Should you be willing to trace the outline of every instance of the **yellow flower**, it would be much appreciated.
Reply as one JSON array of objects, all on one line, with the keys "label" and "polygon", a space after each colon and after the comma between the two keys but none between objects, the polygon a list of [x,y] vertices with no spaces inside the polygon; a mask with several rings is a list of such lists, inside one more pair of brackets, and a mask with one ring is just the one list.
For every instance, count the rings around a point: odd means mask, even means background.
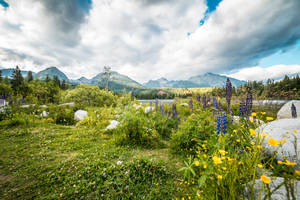
[{"label": "yellow flower", "polygon": [[260,168],[262,168],[264,166],[261,164],[256,165]]},{"label": "yellow flower", "polygon": [[262,137],[267,137],[268,136],[265,132],[264,134],[263,132]]},{"label": "yellow flower", "polygon": [[261,112],[262,115],[265,115],[267,113],[265,112]]},{"label": "yellow flower", "polygon": [[228,169],[226,167],[222,167],[222,171],[223,169],[224,171]]},{"label": "yellow flower", "polygon": [[279,160],[279,161],[276,162],[280,165],[285,163],[283,162]]},{"label": "yellow flower", "polygon": [[294,131],[292,132],[297,133],[297,130],[295,129],[292,130]]},{"label": "yellow flower", "polygon": [[296,170],[295,169],[295,174],[299,176],[300,176],[300,171]]},{"label": "yellow flower", "polygon": [[241,165],[244,163],[241,161],[239,161],[238,164]]},{"label": "yellow flower", "polygon": [[266,176],[262,175],[261,178],[261,179],[264,183],[269,184],[270,183],[270,179]]},{"label": "yellow flower", "polygon": [[237,130],[233,130],[233,133],[237,133]]},{"label": "yellow flower", "polygon": [[207,155],[205,154],[202,156],[205,158],[207,158]]},{"label": "yellow flower", "polygon": [[237,139],[236,142],[240,142],[240,139]]},{"label": "yellow flower", "polygon": [[272,117],[266,117],[266,120],[269,121],[274,120],[274,118]]},{"label": "yellow flower", "polygon": [[252,140],[251,145],[253,145],[254,147],[255,144]]},{"label": "yellow flower", "polygon": [[218,174],[217,179],[221,180],[223,178],[221,177],[223,176],[219,175]]},{"label": "yellow flower", "polygon": [[250,122],[253,123],[254,123],[253,119],[251,119]]},{"label": "yellow flower", "polygon": [[269,137],[268,142],[271,146],[277,146],[279,142],[276,140],[272,138],[270,138]]},{"label": "yellow flower", "polygon": [[295,166],[297,164],[295,162],[291,162],[287,160],[286,160],[285,164],[289,166]]},{"label": "yellow flower", "polygon": [[259,149],[262,149],[262,146],[261,145],[257,145],[258,150]]},{"label": "yellow flower", "polygon": [[254,111],[251,115],[252,117],[256,117],[257,115]]},{"label": "yellow flower", "polygon": [[199,167],[198,166],[200,165],[199,161],[195,161],[195,166]]},{"label": "yellow flower", "polygon": [[219,150],[219,153],[224,156],[226,152],[223,150]]},{"label": "yellow flower", "polygon": [[212,156],[214,157],[212,158],[215,165],[221,164],[222,162],[220,158],[216,156]]},{"label": "yellow flower", "polygon": [[207,168],[207,164],[205,162],[203,165],[204,170],[205,169]]},{"label": "yellow flower", "polygon": [[285,139],[281,140],[281,143],[286,143],[287,141],[288,140]]}]

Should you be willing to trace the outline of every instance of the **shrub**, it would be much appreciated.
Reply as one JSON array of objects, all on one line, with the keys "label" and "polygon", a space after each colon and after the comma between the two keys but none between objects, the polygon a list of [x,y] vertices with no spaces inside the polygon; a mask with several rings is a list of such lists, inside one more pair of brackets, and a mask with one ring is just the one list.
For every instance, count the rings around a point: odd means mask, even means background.
[{"label": "shrub", "polygon": [[215,135],[215,131],[214,122],[212,118],[211,117],[211,113],[207,111],[208,112],[203,112],[199,114],[193,114],[187,118],[187,120],[180,125],[178,131],[172,136],[171,143],[171,150],[175,153],[188,153],[193,153],[197,150],[198,144],[202,141],[206,140],[210,137]]},{"label": "shrub", "polygon": [[69,125],[74,125],[75,123],[74,115],[74,111],[72,107],[58,106],[54,106],[49,107],[49,117],[53,119],[54,120],[56,124]]},{"label": "shrub", "polygon": [[165,116],[163,116],[159,113],[154,113],[152,118],[153,126],[153,127],[157,132],[163,139],[168,139],[171,137],[172,133],[176,131],[177,130],[178,122],[178,121],[172,118],[169,118]]},{"label": "shrub", "polygon": [[98,86],[84,85],[79,85],[74,89],[66,91],[62,98],[62,101],[67,102],[74,102],[79,105],[88,106],[100,106],[98,107],[115,105],[116,103],[116,96],[114,96],[112,92],[105,90],[101,90]]}]

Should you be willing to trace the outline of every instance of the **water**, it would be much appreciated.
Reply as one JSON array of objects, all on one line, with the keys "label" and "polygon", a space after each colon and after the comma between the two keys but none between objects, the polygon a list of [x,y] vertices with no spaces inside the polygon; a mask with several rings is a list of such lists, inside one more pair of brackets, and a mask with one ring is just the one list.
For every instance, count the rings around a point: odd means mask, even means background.
[{"label": "water", "polygon": [[[160,104],[160,103],[164,104],[168,104],[173,103],[174,99],[158,99],[158,103]],[[155,103],[156,99],[152,99],[152,100],[137,100],[142,104],[148,104],[152,101],[152,103]]]}]

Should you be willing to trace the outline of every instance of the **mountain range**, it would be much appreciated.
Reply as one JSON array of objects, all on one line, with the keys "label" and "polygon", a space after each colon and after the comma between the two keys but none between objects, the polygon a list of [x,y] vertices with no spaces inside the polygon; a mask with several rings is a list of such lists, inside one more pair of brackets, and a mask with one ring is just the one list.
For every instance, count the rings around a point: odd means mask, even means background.
[{"label": "mountain range", "polygon": [[[186,80],[167,80],[166,78],[162,78],[155,80],[151,80],[144,84],[141,84],[126,76],[112,70],[110,79],[108,83],[109,87],[110,88],[116,91],[120,91],[124,89],[130,90],[133,88],[139,89],[154,88],[190,88],[213,87],[224,87],[226,82],[227,77],[220,75],[212,73],[208,73],[201,75],[191,77]],[[70,79],[61,71],[56,67],[50,67],[38,72],[33,74],[34,78],[38,78],[44,80],[47,76],[51,78],[57,76],[60,80],[64,80],[72,84],[82,84],[99,85],[105,86],[106,82],[102,73],[97,74],[94,78],[88,79],[84,77],[74,80]],[[3,77],[11,77],[14,69],[10,68],[11,69],[1,69]],[[246,83],[245,81],[237,80],[239,79],[230,78],[232,85],[236,87]],[[21,71],[23,76],[26,77],[28,72],[29,71]]]}]

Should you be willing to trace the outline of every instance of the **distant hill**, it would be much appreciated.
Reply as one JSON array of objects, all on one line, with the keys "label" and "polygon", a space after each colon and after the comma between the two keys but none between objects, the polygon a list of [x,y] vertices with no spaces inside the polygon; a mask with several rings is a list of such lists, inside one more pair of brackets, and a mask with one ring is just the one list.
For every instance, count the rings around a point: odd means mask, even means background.
[{"label": "distant hill", "polygon": [[[173,80],[169,81],[165,78],[161,78],[156,80],[151,80],[144,84],[147,88],[194,88],[215,87],[224,87],[227,79],[227,77],[225,76],[220,75],[211,73],[206,73],[206,74],[190,77],[189,79],[185,80]],[[236,87],[244,84],[247,82],[231,78],[230,78],[232,85]]]},{"label": "distant hill", "polygon": [[46,69],[39,72],[33,77],[38,78],[40,78],[38,79],[45,80],[47,76],[48,75],[52,80],[54,76],[56,76],[61,80],[69,81],[68,77],[56,67],[48,67],[50,68],[46,68]]},{"label": "distant hill", "polygon": [[[0,69],[2,72],[2,76],[5,77],[11,78],[12,74],[13,74],[14,68],[9,68],[7,69]],[[28,71],[23,71],[22,69],[21,73],[23,77],[27,77]],[[34,77],[36,73],[34,72],[32,72],[32,73]]]}]

